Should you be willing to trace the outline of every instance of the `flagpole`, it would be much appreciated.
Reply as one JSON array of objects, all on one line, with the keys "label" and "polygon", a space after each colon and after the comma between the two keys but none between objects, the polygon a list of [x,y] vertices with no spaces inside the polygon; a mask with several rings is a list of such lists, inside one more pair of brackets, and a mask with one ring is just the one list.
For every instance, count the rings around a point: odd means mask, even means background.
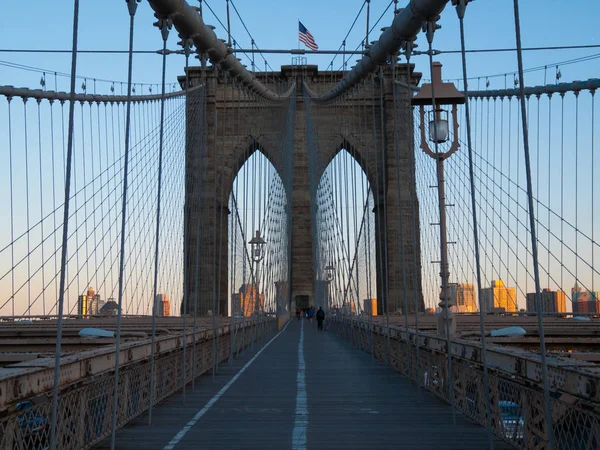
[{"label": "flagpole", "polygon": [[298,40],[298,49],[299,51],[301,47],[301,43],[299,37],[300,23],[301,23],[298,17],[298,36],[297,34]]}]

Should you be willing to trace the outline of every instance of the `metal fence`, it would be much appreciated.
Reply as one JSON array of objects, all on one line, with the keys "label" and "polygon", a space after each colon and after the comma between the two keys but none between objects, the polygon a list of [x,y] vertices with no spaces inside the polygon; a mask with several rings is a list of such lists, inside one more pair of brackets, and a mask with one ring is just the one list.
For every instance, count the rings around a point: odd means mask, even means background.
[{"label": "metal fence", "polygon": [[[336,322],[336,330],[355,345],[369,353],[372,347],[374,357],[385,362],[420,386],[451,404],[447,372],[448,364],[448,352],[436,352],[420,345],[418,359],[416,339],[410,339],[408,344],[398,331],[391,328],[389,335],[385,327],[371,325],[365,321],[347,318]],[[497,436],[520,449],[540,450],[549,448],[544,411],[544,398],[542,388],[524,379],[495,370],[490,370],[489,377],[491,428]],[[589,402],[568,393],[555,392],[551,400],[555,450],[594,450],[600,448],[600,409],[597,403]],[[457,410],[485,426],[487,422],[483,378],[483,365],[465,358],[452,356],[452,365],[454,376],[454,404]],[[561,377],[560,372],[553,376]],[[408,367],[412,368],[409,376]]]},{"label": "metal fence", "polygon": [[[111,419],[113,407],[114,372],[108,372],[76,386],[71,386],[60,393],[57,426],[57,443],[59,449],[88,449],[111,434]],[[49,394],[22,400],[9,409],[0,420],[0,448],[4,450],[41,450],[49,448],[52,399]],[[182,388],[184,366],[186,384],[213,367],[213,336],[204,334],[197,342],[193,353],[193,342],[189,341],[184,361],[183,347],[179,346],[178,350],[156,359],[154,371],[154,386],[153,405],[158,403]],[[149,360],[120,369],[116,428],[120,428],[145,412],[149,408],[151,372]],[[226,361],[230,356],[232,347],[234,354],[278,328],[275,318],[258,322],[245,321],[237,325],[233,338],[230,333],[222,333],[218,350],[217,362]]]}]

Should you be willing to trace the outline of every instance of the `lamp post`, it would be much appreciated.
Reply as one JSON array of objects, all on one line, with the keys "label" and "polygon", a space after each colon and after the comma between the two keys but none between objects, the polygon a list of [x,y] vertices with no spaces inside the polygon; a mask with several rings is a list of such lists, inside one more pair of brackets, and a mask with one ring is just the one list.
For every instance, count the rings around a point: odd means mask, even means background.
[{"label": "lamp post", "polygon": [[256,265],[256,270],[254,271],[255,285],[255,291],[254,312],[259,310],[260,295],[259,286],[259,280],[258,271],[259,267],[258,263],[264,258],[264,246],[266,245],[266,241],[261,237],[259,230],[256,230],[255,235],[249,242],[251,246],[251,255],[253,263]]},{"label": "lamp post", "polygon": [[[447,240],[444,165],[444,160],[450,157],[459,148],[458,137],[457,104],[465,103],[465,96],[451,83],[443,83],[441,76],[441,63],[435,61],[432,65],[431,83],[424,84],[418,94],[412,98],[411,103],[420,107],[420,113],[421,149],[437,163],[440,239],[441,259],[440,264],[441,288],[439,305],[442,309],[442,313],[438,317],[437,331],[441,336],[445,335],[445,328],[447,325],[450,335],[455,334],[456,326],[453,315],[450,309],[455,304],[450,298],[449,281],[448,244]],[[448,152],[439,152],[439,144],[447,142],[449,137],[449,130],[448,111],[441,108],[442,105],[452,105],[453,139]],[[434,143],[434,151],[432,151],[427,142],[425,130],[425,105],[432,106],[432,110],[428,112],[429,118],[429,134],[428,139]]]},{"label": "lamp post", "polygon": [[327,286],[326,305],[325,304],[327,313],[329,313],[330,287],[330,283],[334,280],[335,276],[335,266],[331,265],[326,266],[324,270],[325,280]]},{"label": "lamp post", "polygon": [[[248,242],[251,246],[251,256],[253,263],[257,269],[253,270],[254,280],[254,306],[252,314],[258,320],[260,320],[258,315],[260,299],[259,280],[258,272],[259,268],[259,263],[264,257],[264,252],[263,250],[266,243],[264,239],[260,235],[260,231],[256,229],[255,236]],[[257,340],[257,335],[258,331],[257,329],[258,325],[253,327],[254,330],[252,342],[252,350],[255,341]]]}]

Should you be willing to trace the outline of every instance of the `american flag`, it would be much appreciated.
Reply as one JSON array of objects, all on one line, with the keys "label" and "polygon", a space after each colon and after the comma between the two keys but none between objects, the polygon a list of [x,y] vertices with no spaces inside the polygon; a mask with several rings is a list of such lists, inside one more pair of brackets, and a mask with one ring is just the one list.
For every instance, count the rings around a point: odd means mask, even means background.
[{"label": "american flag", "polygon": [[312,50],[318,50],[318,46],[315,41],[313,36],[300,21],[299,22],[299,40],[305,44],[306,46]]}]

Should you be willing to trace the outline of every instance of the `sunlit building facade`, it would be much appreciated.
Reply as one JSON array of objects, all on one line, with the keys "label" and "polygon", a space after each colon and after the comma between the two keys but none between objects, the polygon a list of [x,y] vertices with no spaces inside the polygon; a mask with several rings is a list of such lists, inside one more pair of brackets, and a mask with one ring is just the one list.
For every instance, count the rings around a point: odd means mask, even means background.
[{"label": "sunlit building facade", "polygon": [[482,300],[486,307],[487,312],[497,311],[516,312],[517,310],[516,287],[506,287],[502,280],[493,280],[490,287],[482,289]]},{"label": "sunlit building facade", "polygon": [[[556,291],[552,291],[549,289],[543,289],[541,293],[541,298],[542,312],[553,313],[562,313],[566,312],[566,295],[564,291],[560,290]],[[527,312],[536,312],[536,292],[527,293],[526,298],[526,308]]]},{"label": "sunlit building facade", "polygon": [[253,314],[255,310],[264,310],[264,301],[265,299],[264,294],[257,295],[256,285],[251,283],[246,283],[241,286],[238,293],[232,293],[232,310],[235,315],[249,317]]},{"label": "sunlit building facade", "polygon": [[478,312],[475,290],[475,285],[468,283],[449,283],[449,290],[451,302],[452,302],[456,305],[455,307],[457,312]]},{"label": "sunlit building facade", "polygon": [[592,292],[593,291],[584,290],[576,283],[571,292],[572,307],[575,314],[579,313],[600,314],[600,291]]},{"label": "sunlit building facade", "polygon": [[89,317],[93,315],[97,315],[104,304],[99,294],[95,293],[94,287],[89,287],[86,293],[78,297],[77,308],[77,315],[84,317]]},{"label": "sunlit building facade", "polygon": [[157,317],[166,317],[170,316],[170,302],[169,298],[167,294],[157,294],[155,298],[155,308]]},{"label": "sunlit building facade", "polygon": [[375,316],[377,315],[377,299],[375,298],[370,298],[372,299],[367,299],[363,300],[363,313],[368,316],[370,315]]}]

